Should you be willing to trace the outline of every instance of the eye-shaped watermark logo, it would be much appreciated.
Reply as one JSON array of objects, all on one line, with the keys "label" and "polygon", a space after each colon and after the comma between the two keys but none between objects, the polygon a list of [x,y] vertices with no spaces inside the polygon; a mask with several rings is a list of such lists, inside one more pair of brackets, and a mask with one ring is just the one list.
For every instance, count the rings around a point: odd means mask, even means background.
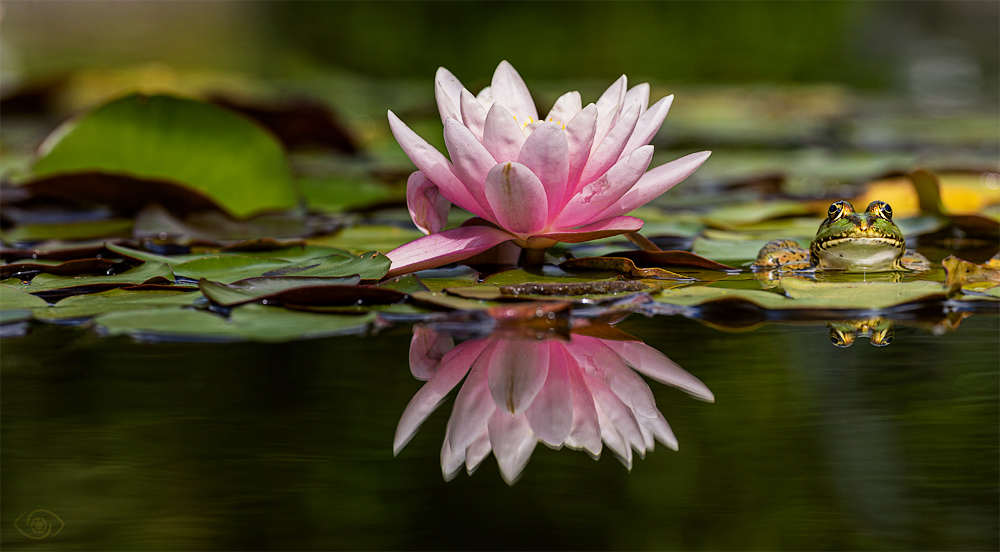
[{"label": "eye-shaped watermark logo", "polygon": [[65,522],[54,513],[45,509],[37,509],[30,512],[26,512],[21,514],[14,523],[15,528],[23,535],[29,539],[40,540],[57,535],[65,526]]}]

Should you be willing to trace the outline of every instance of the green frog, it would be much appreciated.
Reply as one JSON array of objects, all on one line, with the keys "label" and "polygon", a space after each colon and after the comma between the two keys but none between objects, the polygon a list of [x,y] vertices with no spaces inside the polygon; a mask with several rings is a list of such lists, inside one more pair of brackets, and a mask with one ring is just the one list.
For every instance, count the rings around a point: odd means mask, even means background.
[{"label": "green frog", "polygon": [[928,269],[929,263],[926,258],[912,250],[906,250],[904,236],[892,219],[892,210],[888,203],[874,200],[863,213],[857,213],[850,202],[838,201],[830,205],[827,218],[822,223],[808,250],[801,247],[793,240],[785,239],[769,241],[761,250],[752,266],[755,271],[787,270],[798,271],[827,270],[839,270],[849,272],[878,272]]},{"label": "green frog", "polygon": [[858,337],[868,337],[872,345],[879,347],[887,346],[892,342],[894,333],[892,321],[879,317],[874,318],[833,322],[828,322],[827,325],[830,329],[830,339],[835,346],[843,348],[850,347]]}]

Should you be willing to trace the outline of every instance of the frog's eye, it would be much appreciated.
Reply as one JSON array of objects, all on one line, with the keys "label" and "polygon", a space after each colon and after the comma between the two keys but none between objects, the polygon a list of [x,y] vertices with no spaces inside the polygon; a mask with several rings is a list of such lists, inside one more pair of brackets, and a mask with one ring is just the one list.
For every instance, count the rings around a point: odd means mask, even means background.
[{"label": "frog's eye", "polygon": [[871,213],[888,220],[892,220],[892,209],[888,203],[881,201],[874,201],[869,205],[868,210]]},{"label": "frog's eye", "polygon": [[829,219],[833,220],[837,220],[842,216],[846,209],[845,202],[839,201],[832,204],[831,205],[828,211],[828,215]]}]

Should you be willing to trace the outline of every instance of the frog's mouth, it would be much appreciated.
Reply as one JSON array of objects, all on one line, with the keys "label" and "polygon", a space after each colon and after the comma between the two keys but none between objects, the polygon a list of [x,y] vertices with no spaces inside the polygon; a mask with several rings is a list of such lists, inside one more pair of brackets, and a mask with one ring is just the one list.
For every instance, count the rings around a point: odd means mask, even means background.
[{"label": "frog's mouth", "polygon": [[904,251],[905,246],[903,241],[893,237],[834,237],[815,244],[817,254],[821,262],[830,268],[868,271],[891,270],[896,269],[897,261]]}]

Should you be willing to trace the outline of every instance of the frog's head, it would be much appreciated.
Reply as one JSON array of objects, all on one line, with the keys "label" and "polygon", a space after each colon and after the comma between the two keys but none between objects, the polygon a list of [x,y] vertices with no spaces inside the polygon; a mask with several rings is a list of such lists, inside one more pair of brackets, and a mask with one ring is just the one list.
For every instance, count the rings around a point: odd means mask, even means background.
[{"label": "frog's head", "polygon": [[900,230],[892,220],[892,210],[888,203],[874,200],[863,213],[857,213],[848,201],[837,201],[830,206],[827,219],[823,221],[811,246],[812,263],[823,268],[841,269],[851,271],[871,271],[900,270],[899,260],[905,250],[905,240]]},{"label": "frog's head", "polygon": [[841,321],[837,322],[833,321],[826,323],[830,330],[830,339],[835,346],[843,348],[850,347],[858,337],[868,337],[872,346],[881,347],[891,344],[894,333],[892,321],[879,317],[867,319]]}]

